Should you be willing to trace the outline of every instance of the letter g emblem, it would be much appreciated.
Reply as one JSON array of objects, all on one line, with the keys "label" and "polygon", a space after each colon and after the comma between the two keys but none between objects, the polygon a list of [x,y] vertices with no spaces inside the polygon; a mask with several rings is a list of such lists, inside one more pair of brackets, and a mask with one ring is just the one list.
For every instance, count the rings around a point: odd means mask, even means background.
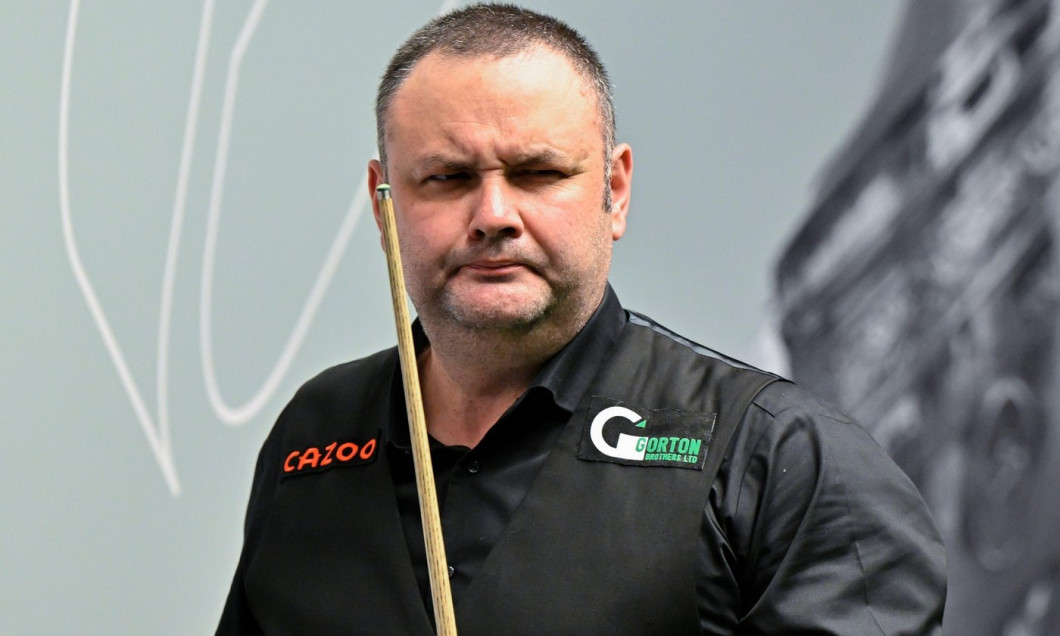
[{"label": "letter g emblem", "polygon": [[616,417],[621,417],[631,422],[638,422],[643,418],[631,409],[620,406],[611,406],[600,411],[594,418],[590,427],[590,438],[594,446],[602,453],[611,457],[630,460],[643,460],[645,455],[644,444],[638,445],[638,441],[642,440],[642,436],[636,436],[620,433],[616,445],[612,446],[607,443],[603,435],[603,429],[607,422]]}]

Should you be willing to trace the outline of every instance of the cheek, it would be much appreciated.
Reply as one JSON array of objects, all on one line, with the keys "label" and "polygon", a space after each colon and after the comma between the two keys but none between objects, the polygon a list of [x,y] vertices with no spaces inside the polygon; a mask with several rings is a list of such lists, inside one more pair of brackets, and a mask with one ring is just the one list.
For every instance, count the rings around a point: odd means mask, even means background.
[{"label": "cheek", "polygon": [[426,240],[430,233],[425,234],[421,226],[399,228],[400,240],[400,249],[402,260],[402,268],[409,294],[417,301],[421,295],[420,291],[435,284],[432,273],[439,270],[440,255],[436,251],[436,247]]},{"label": "cheek", "polygon": [[585,211],[555,216],[538,235],[544,237],[541,241],[544,248],[557,265],[566,269],[585,271],[595,271],[602,265],[606,267],[610,257],[611,235],[610,217],[601,210],[594,209],[591,213]]},{"label": "cheek", "polygon": [[560,231],[572,237],[583,236],[596,232],[610,217],[604,212],[602,190],[596,187],[597,183],[595,179],[585,179],[578,183],[572,183],[566,187],[557,189],[543,200],[534,204],[542,211],[541,217],[551,225],[561,229]]},{"label": "cheek", "polygon": [[436,257],[438,252],[444,252],[451,241],[454,233],[454,229],[451,222],[446,222],[452,215],[447,215],[443,213],[432,213],[428,211],[417,211],[416,213],[406,215],[398,220],[398,228],[403,254],[408,253],[418,259],[430,259]]}]

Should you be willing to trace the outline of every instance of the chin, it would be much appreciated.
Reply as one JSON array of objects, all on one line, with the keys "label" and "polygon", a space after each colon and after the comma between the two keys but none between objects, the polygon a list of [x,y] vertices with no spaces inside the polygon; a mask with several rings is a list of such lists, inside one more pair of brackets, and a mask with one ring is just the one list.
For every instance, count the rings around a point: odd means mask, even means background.
[{"label": "chin", "polygon": [[487,292],[482,298],[464,298],[457,296],[450,296],[444,299],[443,304],[447,317],[455,323],[468,328],[486,330],[512,330],[525,331],[535,326],[555,311],[556,303],[551,294],[512,294],[499,292],[492,294]]},{"label": "chin", "polygon": [[548,310],[530,306],[514,307],[486,307],[479,306],[471,308],[451,308],[449,315],[454,322],[468,328],[483,330],[512,330],[523,331],[528,330],[541,322],[544,317],[549,314]]}]

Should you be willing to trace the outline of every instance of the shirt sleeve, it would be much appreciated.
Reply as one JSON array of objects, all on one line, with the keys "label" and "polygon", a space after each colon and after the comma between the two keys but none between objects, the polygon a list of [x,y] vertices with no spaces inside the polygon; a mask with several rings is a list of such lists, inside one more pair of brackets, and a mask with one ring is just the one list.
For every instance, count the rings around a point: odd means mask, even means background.
[{"label": "shirt sleeve", "polygon": [[702,632],[709,634],[774,634],[821,633],[875,635],[940,633],[946,589],[944,548],[927,509],[913,484],[861,426],[787,382],[770,384],[752,403],[733,439],[713,487],[701,530],[702,548],[698,556],[697,585]]}]

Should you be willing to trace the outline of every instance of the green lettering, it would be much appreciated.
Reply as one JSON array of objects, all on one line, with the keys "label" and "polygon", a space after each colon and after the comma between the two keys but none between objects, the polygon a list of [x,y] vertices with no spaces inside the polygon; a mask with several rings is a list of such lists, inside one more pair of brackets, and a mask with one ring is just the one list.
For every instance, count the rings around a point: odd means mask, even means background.
[{"label": "green lettering", "polygon": [[696,439],[690,439],[689,447],[687,451],[688,453],[697,457],[698,458],[701,448],[702,440]]}]

